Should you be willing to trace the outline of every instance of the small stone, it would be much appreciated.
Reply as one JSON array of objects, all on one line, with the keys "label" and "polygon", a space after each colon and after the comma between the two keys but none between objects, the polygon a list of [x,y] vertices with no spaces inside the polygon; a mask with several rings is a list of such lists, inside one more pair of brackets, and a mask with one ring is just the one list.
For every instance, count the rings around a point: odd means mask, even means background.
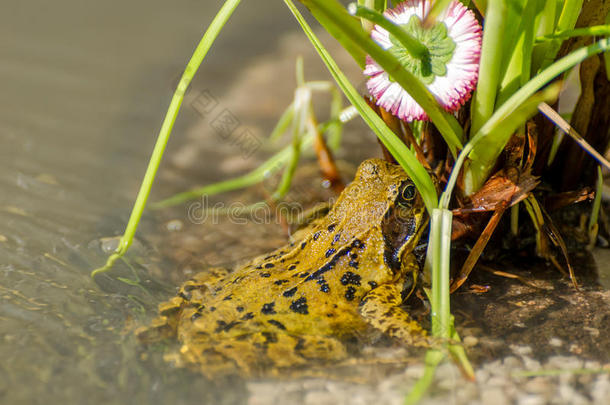
[{"label": "small stone", "polygon": [[171,220],[166,223],[166,229],[170,232],[175,232],[179,231],[183,229],[183,223],[181,220],[175,219]]},{"label": "small stone", "polygon": [[119,244],[120,238],[119,236],[115,237],[108,237],[100,238],[99,240],[101,244],[101,248],[103,252],[107,253],[111,253],[115,251],[117,248]]},{"label": "small stone", "polygon": [[511,350],[515,353],[522,356],[529,355],[532,353],[532,348],[529,346],[514,345],[510,345]]},{"label": "small stone", "polygon": [[404,373],[404,376],[409,379],[418,379],[422,377],[424,373],[424,365],[415,364],[413,365],[409,365],[406,369]]},{"label": "small stone", "polygon": [[507,381],[506,377],[502,376],[493,376],[487,381],[486,385],[489,387],[501,387],[505,385],[506,385]]},{"label": "small stone", "polygon": [[503,364],[506,368],[513,369],[521,367],[521,363],[518,358],[517,358],[513,356],[508,356],[503,360]]},{"label": "small stone", "polygon": [[531,358],[527,356],[523,356],[522,359],[526,370],[531,371],[537,371],[541,369],[541,363],[537,360]]},{"label": "small stone", "polygon": [[600,333],[599,329],[591,327],[586,327],[586,325],[583,329],[588,332],[594,337],[598,337],[600,334]]},{"label": "small stone", "polygon": [[463,339],[463,343],[465,347],[473,347],[477,345],[479,341],[478,338],[477,338],[473,336],[467,336]]},{"label": "small stone", "polygon": [[518,399],[518,405],[543,405],[547,402],[546,401],[544,397],[540,395],[526,395]]},{"label": "small stone", "polygon": [[483,400],[485,404],[504,405],[508,405],[509,401],[505,393],[502,388],[496,387],[483,387],[480,396]]},{"label": "small stone", "polygon": [[334,405],[338,402],[336,397],[332,394],[328,392],[322,391],[311,391],[306,394],[303,403],[306,405]]},{"label": "small stone", "polygon": [[594,404],[602,404],[610,398],[610,375],[606,374],[602,374],[597,377],[595,381],[592,385],[590,393]]},{"label": "small stone", "polygon": [[583,360],[573,356],[553,356],[548,359],[547,366],[548,368],[553,369],[571,370],[580,369],[583,367]]},{"label": "small stone", "polygon": [[546,394],[550,392],[552,388],[552,384],[550,382],[548,378],[542,377],[535,377],[526,382],[523,387],[528,393],[535,394]]},{"label": "small stone", "polygon": [[561,347],[563,343],[561,339],[554,337],[553,337],[549,339],[549,345],[555,347]]}]

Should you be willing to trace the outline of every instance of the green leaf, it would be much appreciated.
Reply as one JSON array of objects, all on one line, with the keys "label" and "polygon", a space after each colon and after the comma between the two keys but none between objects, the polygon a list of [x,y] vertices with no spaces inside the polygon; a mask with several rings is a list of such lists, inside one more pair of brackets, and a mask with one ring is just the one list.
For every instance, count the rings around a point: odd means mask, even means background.
[{"label": "green leaf", "polygon": [[449,37],[446,25],[442,23],[437,23],[433,27],[426,29],[422,27],[420,19],[417,16],[413,15],[407,24],[403,25],[402,29],[412,34],[414,38],[428,49],[428,54],[425,58],[421,59],[414,57],[394,36],[390,35],[390,40],[394,46],[388,50],[399,60],[403,67],[415,75],[419,80],[428,85],[432,83],[436,76],[445,76],[447,72],[446,66],[453,56],[456,45],[454,41]]}]

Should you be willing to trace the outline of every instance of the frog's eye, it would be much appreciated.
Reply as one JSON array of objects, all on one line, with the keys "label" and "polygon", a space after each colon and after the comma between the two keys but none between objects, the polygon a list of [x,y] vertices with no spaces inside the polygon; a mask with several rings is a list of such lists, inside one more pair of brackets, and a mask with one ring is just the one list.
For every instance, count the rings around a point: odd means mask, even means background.
[{"label": "frog's eye", "polygon": [[414,185],[412,184],[405,185],[407,186],[401,188],[399,195],[397,199],[397,203],[403,205],[409,205],[414,199],[416,195],[416,189]]}]

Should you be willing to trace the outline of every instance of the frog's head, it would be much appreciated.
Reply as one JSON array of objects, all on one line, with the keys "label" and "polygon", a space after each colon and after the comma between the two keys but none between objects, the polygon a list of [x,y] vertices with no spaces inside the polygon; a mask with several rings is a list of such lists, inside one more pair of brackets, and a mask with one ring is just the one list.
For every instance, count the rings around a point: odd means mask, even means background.
[{"label": "frog's head", "polygon": [[362,232],[366,228],[375,227],[381,230],[385,244],[385,250],[384,257],[387,265],[396,271],[400,269],[401,260],[404,254],[412,251],[415,247],[427,222],[427,216],[423,200],[414,184],[401,167],[379,159],[370,159],[363,162],[360,166],[353,182],[348,186],[335,206],[337,213],[351,223],[352,229],[359,228]]}]

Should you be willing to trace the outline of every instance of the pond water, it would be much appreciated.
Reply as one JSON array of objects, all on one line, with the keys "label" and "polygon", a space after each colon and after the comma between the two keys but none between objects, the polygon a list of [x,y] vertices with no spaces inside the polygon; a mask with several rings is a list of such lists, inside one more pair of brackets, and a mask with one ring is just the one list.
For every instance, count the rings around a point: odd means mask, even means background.
[{"label": "pond water", "polygon": [[[213,395],[197,377],[140,359],[136,340],[124,329],[157,299],[151,298],[156,293],[163,297],[168,290],[156,284],[144,288],[117,281],[117,275],[91,280],[90,270],[102,264],[113,241],[104,239],[122,232],[177,77],[222,1],[212,0],[82,2],[76,0],[8,2],[0,16],[0,35],[3,39],[0,78],[0,264],[0,402],[5,404],[70,403],[190,403],[208,398],[212,403],[238,402],[241,394],[239,387],[225,393],[222,400],[210,400]],[[281,2],[245,2],[240,7],[196,79],[218,94],[225,90],[251,60],[272,51],[280,35],[296,26]],[[178,120],[172,145],[181,145],[180,135],[199,118],[196,114],[185,112]],[[152,199],[168,195],[183,185],[168,180],[157,182]],[[142,240],[136,241],[131,258],[147,255],[150,247]],[[134,280],[141,271],[136,264],[133,272],[123,263],[124,277]],[[202,177],[215,178],[214,167]],[[192,182],[184,172],[179,181]]]}]

